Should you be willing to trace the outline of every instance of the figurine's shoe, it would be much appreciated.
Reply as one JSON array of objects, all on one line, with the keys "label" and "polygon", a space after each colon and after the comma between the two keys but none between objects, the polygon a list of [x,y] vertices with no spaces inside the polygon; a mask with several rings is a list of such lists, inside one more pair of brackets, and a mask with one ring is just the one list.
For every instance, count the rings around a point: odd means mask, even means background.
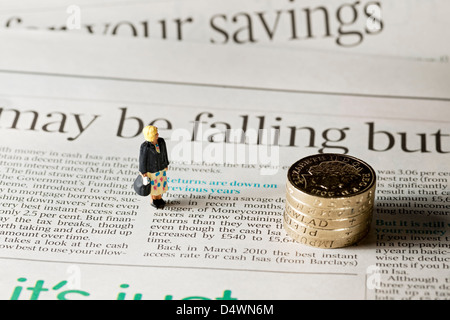
[{"label": "figurine's shoe", "polygon": [[152,206],[153,206],[158,209],[163,208],[164,208],[165,202],[161,199],[155,199],[154,201],[153,199]]}]

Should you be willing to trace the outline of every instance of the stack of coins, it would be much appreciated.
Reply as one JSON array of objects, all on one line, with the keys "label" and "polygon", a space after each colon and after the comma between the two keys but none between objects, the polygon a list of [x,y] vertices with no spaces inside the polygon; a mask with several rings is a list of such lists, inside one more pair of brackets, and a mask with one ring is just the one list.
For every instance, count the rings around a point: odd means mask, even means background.
[{"label": "stack of coins", "polygon": [[301,159],[292,165],[288,172],[286,187],[286,205],[283,220],[284,227],[290,237],[300,243],[319,248],[338,248],[352,245],[364,238],[370,228],[375,197],[376,177],[374,170],[366,163],[354,157],[338,154],[318,154]]}]

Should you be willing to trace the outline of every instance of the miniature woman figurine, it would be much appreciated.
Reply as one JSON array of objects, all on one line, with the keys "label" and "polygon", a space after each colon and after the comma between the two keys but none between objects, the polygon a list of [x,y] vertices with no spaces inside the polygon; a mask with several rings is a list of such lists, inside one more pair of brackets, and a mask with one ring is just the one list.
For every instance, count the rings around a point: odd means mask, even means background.
[{"label": "miniature woman figurine", "polygon": [[143,133],[146,140],[140,147],[139,170],[142,176],[150,178],[151,190],[152,206],[156,208],[163,208],[166,202],[162,199],[162,195],[168,190],[167,177],[167,171],[169,163],[166,145],[163,138],[159,138],[158,129],[154,126],[148,126],[143,129]]}]

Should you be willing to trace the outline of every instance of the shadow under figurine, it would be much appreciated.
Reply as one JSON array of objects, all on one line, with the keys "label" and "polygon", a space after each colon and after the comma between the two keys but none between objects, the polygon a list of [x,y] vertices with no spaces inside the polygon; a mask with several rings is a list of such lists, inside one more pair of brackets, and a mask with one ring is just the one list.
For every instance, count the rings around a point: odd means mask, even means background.
[{"label": "shadow under figurine", "polygon": [[143,129],[143,133],[146,141],[140,146],[139,167],[139,171],[142,176],[149,178],[151,191],[150,194],[152,201],[151,205],[158,209],[164,207],[165,203],[161,195],[168,191],[167,176],[167,172],[169,163],[166,145],[164,139],[159,137],[158,130],[155,126],[148,126]]}]

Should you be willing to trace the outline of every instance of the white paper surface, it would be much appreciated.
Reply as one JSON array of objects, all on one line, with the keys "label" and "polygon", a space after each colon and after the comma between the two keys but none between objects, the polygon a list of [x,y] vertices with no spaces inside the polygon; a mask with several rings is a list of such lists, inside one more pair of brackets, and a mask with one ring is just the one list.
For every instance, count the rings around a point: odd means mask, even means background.
[{"label": "white paper surface", "polygon": [[[448,163],[450,148],[448,78],[448,64],[384,60],[369,64],[357,55],[349,56],[304,53],[296,60],[290,51],[219,48],[212,46],[160,43],[125,39],[120,43],[110,38],[67,37],[57,34],[2,33],[2,41],[11,49],[0,53],[1,203],[0,263],[2,267],[0,297],[6,299],[122,299],[179,299],[189,298],[286,299],[448,299],[449,202]],[[292,242],[281,227],[287,168],[298,159],[319,152],[349,153],[368,162],[377,170],[379,184],[371,234],[357,246],[333,250],[316,249]],[[137,174],[137,155],[142,141],[139,126],[150,123],[157,125],[170,150],[168,207],[158,212],[150,206],[149,199],[136,196],[130,186]],[[220,141],[228,124],[231,129],[280,129],[279,145],[269,148],[249,144],[231,145],[238,156],[227,162],[230,148],[220,157],[220,143],[207,141],[212,134]],[[204,141],[176,141],[175,133],[195,133],[194,120],[203,122]],[[273,169],[272,174],[261,174],[261,169]],[[41,285],[49,291],[28,289]],[[193,151],[186,159],[181,150]]]}]

